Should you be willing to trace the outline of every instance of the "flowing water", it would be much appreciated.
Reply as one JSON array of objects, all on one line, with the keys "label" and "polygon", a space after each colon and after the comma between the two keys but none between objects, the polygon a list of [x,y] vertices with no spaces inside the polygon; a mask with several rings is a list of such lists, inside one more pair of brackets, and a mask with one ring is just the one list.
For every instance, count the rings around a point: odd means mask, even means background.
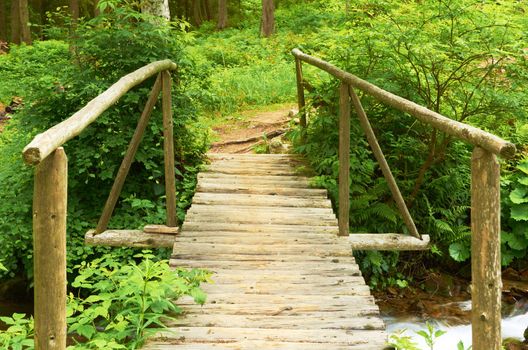
[{"label": "flowing water", "polygon": [[[462,341],[466,350],[471,344],[471,325],[459,325],[451,326],[439,320],[429,320],[436,328],[447,332],[436,340],[434,350],[456,350],[458,342]],[[520,340],[524,340],[524,332],[528,325],[528,306],[526,302],[522,302],[515,305],[508,310],[508,314],[502,319],[502,334],[503,338],[515,338]],[[419,345],[420,349],[428,350],[429,348],[422,337],[416,334],[416,331],[424,330],[427,331],[426,322],[421,320],[413,319],[404,320],[386,317],[385,320],[389,334],[393,334],[405,330],[402,335],[409,336]],[[462,309],[471,309],[471,302],[470,301],[457,304]]]}]

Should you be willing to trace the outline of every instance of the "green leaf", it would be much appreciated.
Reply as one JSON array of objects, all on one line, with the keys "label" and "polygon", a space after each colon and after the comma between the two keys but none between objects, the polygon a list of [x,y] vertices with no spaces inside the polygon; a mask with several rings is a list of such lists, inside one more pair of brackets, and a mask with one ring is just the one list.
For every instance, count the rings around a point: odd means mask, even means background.
[{"label": "green leaf", "polygon": [[528,195],[527,197],[528,192],[528,188],[525,188],[519,187],[517,188],[511,192],[509,197],[512,202],[516,204],[528,203]]},{"label": "green leaf", "polygon": [[90,325],[80,325],[76,330],[76,332],[80,335],[85,337],[89,339],[96,333],[96,330],[94,326]]},{"label": "green leaf", "polygon": [[526,174],[528,175],[528,159],[527,161],[523,161],[518,164],[516,168],[520,170]]},{"label": "green leaf", "polygon": [[456,243],[452,243],[449,247],[449,251],[450,255],[455,261],[462,262],[466,260],[470,257],[470,251],[467,245],[462,243],[463,242],[454,242]]},{"label": "green leaf", "polygon": [[515,220],[520,221],[528,221],[528,204],[522,204],[520,205],[516,205],[511,208],[511,213],[510,217]]}]

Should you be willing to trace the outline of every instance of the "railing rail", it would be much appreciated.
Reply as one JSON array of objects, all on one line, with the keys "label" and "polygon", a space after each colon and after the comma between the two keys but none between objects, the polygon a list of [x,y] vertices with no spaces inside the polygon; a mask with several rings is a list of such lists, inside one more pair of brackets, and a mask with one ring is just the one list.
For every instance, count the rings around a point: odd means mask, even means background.
[{"label": "railing rail", "polygon": [[177,227],[174,166],[173,129],[171,98],[171,79],[169,71],[178,68],[170,59],[151,63],[123,77],[69,118],[38,135],[24,148],[23,155],[25,162],[30,165],[35,165],[35,181],[33,201],[33,229],[34,247],[35,349],[40,350],[48,349],[61,350],[66,349],[66,246],[67,158],[62,145],[79,134],[131,89],[157,74],[157,78],[121,165],[97,226],[96,234],[106,230],[109,219],[112,213],[153,109],[162,91],[162,105],[163,119],[165,168],[165,186],[167,202],[167,227]]},{"label": "railing rail", "polygon": [[[411,235],[420,237],[397,185],[378,143],[367,116],[354,89],[355,88],[396,109],[405,112],[432,127],[473,145],[471,189],[472,270],[472,334],[474,350],[501,350],[501,286],[500,231],[500,168],[496,156],[511,157],[517,152],[515,145],[481,129],[450,119],[415,103],[380,88],[323,60],[306,54],[295,48],[292,53],[295,58],[297,78],[299,112],[302,122],[302,141],[306,136],[306,111],[302,70],[302,61],[328,72],[340,81],[339,94],[339,235],[349,235],[349,186],[350,104],[352,103],[374,155],[378,161],[400,212]],[[393,234],[390,242],[379,244],[387,249],[400,249],[401,245],[395,244]],[[413,249],[424,244],[410,243],[408,248]],[[372,235],[365,235],[368,239],[372,240]],[[360,244],[362,248],[372,244]]]}]

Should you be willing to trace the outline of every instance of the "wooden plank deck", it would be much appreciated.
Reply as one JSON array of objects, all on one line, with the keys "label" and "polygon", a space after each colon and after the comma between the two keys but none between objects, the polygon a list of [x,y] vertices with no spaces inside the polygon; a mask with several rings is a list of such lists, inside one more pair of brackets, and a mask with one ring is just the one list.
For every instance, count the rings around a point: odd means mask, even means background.
[{"label": "wooden plank deck", "polygon": [[206,171],[200,173],[197,191],[180,235],[176,236],[171,266],[206,268],[213,272],[213,283],[203,286],[209,297],[204,306],[198,306],[189,298],[178,300],[186,314],[148,342],[145,349],[252,349],[290,349],[294,350],[329,349],[384,349],[386,340],[385,325],[379,315],[379,311],[355,261],[347,237],[337,237],[338,225],[325,190],[310,188],[308,178],[298,174],[302,163],[296,155],[258,155],[210,154],[211,163]]}]

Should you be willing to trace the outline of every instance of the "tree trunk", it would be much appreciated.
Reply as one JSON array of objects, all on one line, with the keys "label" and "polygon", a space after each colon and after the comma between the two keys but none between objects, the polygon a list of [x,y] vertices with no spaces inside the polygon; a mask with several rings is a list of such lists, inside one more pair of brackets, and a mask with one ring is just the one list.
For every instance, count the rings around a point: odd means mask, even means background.
[{"label": "tree trunk", "polygon": [[99,0],[94,0],[93,4],[94,6],[94,16],[96,17],[100,15],[100,11],[98,6],[99,4]]},{"label": "tree trunk", "polygon": [[70,12],[72,19],[72,26],[75,28],[79,18],[79,0],[70,0],[69,2]]},{"label": "tree trunk", "polygon": [[7,32],[6,13],[6,5],[4,1],[1,1],[0,4],[0,41],[8,42],[7,41]]},{"label": "tree trunk", "polygon": [[212,20],[213,19],[212,12],[210,8],[210,5],[209,0],[202,0],[203,9],[203,13],[205,13],[205,16],[208,21]]},{"label": "tree trunk", "polygon": [[12,0],[11,5],[11,42],[12,42],[17,45],[21,43],[20,38],[20,32],[19,11],[19,0]]},{"label": "tree trunk", "polygon": [[194,0],[193,3],[193,14],[194,24],[199,27],[202,24],[203,20],[201,5],[201,1],[197,0]]},{"label": "tree trunk", "polygon": [[156,16],[162,17],[170,21],[170,12],[168,0],[142,0],[142,12]]},{"label": "tree trunk", "polygon": [[273,34],[275,25],[274,18],[274,4],[273,0],[262,0],[262,10],[261,31],[261,35],[265,37],[269,37]]},{"label": "tree trunk", "polygon": [[31,36],[29,25],[29,21],[28,0],[19,0],[18,4],[19,4],[19,11],[20,37],[20,41],[30,45],[32,41]]},{"label": "tree trunk", "polygon": [[227,0],[219,0],[218,3],[218,18],[217,29],[221,30],[226,28],[227,26],[228,21]]}]

